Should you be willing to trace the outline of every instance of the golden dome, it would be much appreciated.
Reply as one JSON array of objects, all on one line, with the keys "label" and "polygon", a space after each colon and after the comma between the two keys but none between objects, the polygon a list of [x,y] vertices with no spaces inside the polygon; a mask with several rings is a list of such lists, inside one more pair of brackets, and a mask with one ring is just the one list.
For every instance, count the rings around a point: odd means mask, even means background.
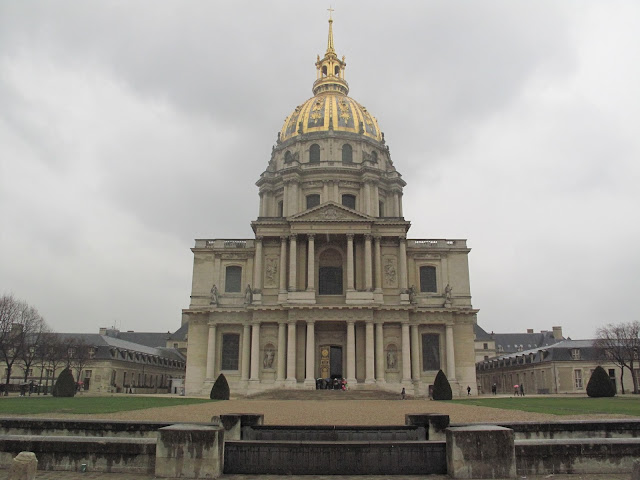
[{"label": "golden dome", "polygon": [[382,142],[382,136],[376,120],[363,106],[348,96],[349,88],[344,76],[346,64],[344,55],[340,60],[336,54],[334,47],[332,25],[333,21],[330,17],[327,49],[323,59],[318,56],[316,64],[317,72],[317,77],[313,85],[314,96],[298,107],[286,119],[279,135],[279,141],[285,141],[302,134],[332,131],[359,134]]}]

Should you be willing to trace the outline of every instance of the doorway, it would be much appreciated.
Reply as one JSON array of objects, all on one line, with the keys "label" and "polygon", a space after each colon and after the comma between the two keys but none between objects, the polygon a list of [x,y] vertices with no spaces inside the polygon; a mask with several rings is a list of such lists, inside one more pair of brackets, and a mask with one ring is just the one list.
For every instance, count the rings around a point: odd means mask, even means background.
[{"label": "doorway", "polygon": [[326,345],[320,347],[320,377],[324,379],[331,378],[343,378],[343,366],[342,347],[340,346]]}]

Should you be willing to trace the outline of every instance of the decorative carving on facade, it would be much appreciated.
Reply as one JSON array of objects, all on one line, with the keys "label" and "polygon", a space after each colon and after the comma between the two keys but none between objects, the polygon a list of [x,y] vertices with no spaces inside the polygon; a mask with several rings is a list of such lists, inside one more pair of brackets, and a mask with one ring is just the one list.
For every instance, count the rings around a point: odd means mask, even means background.
[{"label": "decorative carving on facade", "polygon": [[253,299],[253,292],[250,285],[248,284],[245,290],[245,304],[249,305],[252,303]]},{"label": "decorative carving on facade", "polygon": [[216,306],[218,305],[218,301],[219,299],[217,286],[214,284],[211,289],[210,294],[210,305],[214,305]]},{"label": "decorative carving on facade", "polygon": [[274,369],[274,363],[276,350],[272,344],[265,345],[263,361],[263,369]]},{"label": "decorative carving on facade", "polygon": [[397,264],[395,256],[384,256],[383,266],[384,278],[384,286],[388,288],[392,288],[397,287]]},{"label": "decorative carving on facade", "polygon": [[397,348],[394,344],[389,344],[387,348],[386,361],[386,370],[394,371],[398,369],[397,357],[398,353]]},{"label": "decorative carving on facade", "polygon": [[345,218],[345,214],[337,209],[333,207],[329,207],[318,212],[317,217],[327,220],[334,220],[341,219]]},{"label": "decorative carving on facade", "polygon": [[444,290],[444,298],[445,298],[444,302],[444,306],[449,308],[452,304],[452,287],[448,284],[447,284]]},{"label": "decorative carving on facade", "polygon": [[265,288],[274,288],[277,286],[279,278],[278,276],[279,268],[279,258],[272,256],[267,256],[265,263],[265,275],[264,284]]}]

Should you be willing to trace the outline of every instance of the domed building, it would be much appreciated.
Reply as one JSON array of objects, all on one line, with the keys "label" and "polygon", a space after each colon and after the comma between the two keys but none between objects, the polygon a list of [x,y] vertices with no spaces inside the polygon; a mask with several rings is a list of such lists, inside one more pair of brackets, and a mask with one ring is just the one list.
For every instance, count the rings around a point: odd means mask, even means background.
[{"label": "domed building", "polygon": [[440,368],[446,373],[455,395],[461,395],[469,385],[476,392],[474,329],[477,311],[471,304],[466,240],[406,239],[411,223],[403,218],[402,193],[406,184],[394,165],[375,116],[351,97],[345,75],[346,61],[335,53],[331,18],[325,56],[317,59],[313,96],[297,107],[284,121],[267,167],[258,180],[260,203],[258,218],[251,225],[256,237],[242,240],[200,239],[195,241],[191,303],[183,312],[182,322],[188,326],[186,393],[207,395],[220,372],[225,374],[233,395],[247,395],[271,389],[312,389],[325,384],[327,379],[344,378],[350,388],[382,389],[426,396]]}]

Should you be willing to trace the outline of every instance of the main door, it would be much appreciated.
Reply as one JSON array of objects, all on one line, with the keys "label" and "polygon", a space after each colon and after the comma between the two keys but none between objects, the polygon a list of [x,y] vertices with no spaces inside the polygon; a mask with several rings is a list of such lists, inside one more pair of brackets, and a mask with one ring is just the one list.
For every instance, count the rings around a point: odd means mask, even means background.
[{"label": "main door", "polygon": [[321,347],[320,364],[320,377],[325,379],[328,378],[343,378],[342,359],[342,346],[337,346],[326,345]]}]

